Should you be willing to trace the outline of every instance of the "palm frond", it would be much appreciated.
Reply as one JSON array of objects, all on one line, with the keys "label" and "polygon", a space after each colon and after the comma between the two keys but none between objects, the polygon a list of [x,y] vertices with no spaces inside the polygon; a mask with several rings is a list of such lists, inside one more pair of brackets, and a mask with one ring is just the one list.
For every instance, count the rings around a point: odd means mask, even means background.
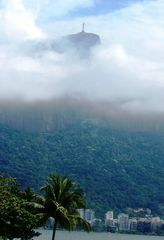
[{"label": "palm frond", "polygon": [[92,231],[91,230],[91,226],[90,223],[85,220],[79,216],[76,216],[77,224],[77,226],[79,226],[84,230],[88,232]]},{"label": "palm frond", "polygon": [[91,228],[89,223],[84,220],[80,217],[77,209],[86,207],[86,202],[83,196],[83,192],[81,189],[77,188],[75,182],[71,180],[66,177],[59,177],[59,175],[51,174],[48,179],[46,183],[41,189],[44,193],[44,198],[41,202],[43,203],[43,210],[41,207],[41,213],[43,213],[42,217],[46,219],[48,217],[53,217],[56,223],[56,224],[60,224],[61,227],[68,230],[72,230],[76,228],[77,225],[82,227],[85,231],[90,231]]}]

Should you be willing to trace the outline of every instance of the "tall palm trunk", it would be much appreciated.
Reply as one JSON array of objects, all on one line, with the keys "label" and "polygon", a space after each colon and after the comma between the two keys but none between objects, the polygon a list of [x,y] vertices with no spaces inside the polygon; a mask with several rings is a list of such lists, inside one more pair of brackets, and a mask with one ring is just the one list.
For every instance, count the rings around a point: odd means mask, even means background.
[{"label": "tall palm trunk", "polygon": [[55,220],[53,228],[52,240],[55,240],[55,237],[57,225],[57,220]]}]

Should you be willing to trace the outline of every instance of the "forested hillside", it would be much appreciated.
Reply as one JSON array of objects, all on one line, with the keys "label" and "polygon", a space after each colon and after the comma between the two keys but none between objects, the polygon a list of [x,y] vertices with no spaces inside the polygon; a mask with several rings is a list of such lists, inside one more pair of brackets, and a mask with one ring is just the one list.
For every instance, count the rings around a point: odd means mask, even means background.
[{"label": "forested hillside", "polygon": [[148,207],[158,214],[164,214],[163,204],[164,200],[164,134],[156,132],[150,131],[145,132],[116,129],[112,128],[108,123],[98,124],[91,120],[78,121],[64,129],[59,128],[50,132],[38,133],[32,133],[15,130],[12,128],[3,124],[0,125],[0,160],[1,172],[13,176],[17,178],[22,187],[29,185],[38,190],[49,173],[54,172],[69,176],[71,178],[76,180],[85,193],[88,203],[88,207],[94,208],[98,216],[100,216],[110,209],[121,210],[127,207]]}]

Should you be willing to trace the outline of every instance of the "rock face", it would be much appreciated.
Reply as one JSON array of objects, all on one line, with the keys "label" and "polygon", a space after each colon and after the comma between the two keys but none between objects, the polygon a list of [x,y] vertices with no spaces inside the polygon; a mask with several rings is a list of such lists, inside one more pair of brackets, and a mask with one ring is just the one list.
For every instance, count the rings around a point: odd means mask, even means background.
[{"label": "rock face", "polygon": [[89,56],[89,55],[91,48],[95,46],[100,44],[101,42],[99,35],[91,33],[88,33],[83,30],[81,32],[74,34],[66,35],[68,36],[63,37],[63,41],[62,41],[66,47],[67,48],[76,50],[80,55],[81,56],[86,57],[84,56]]},{"label": "rock face", "polygon": [[73,46],[77,48],[85,48],[89,49],[94,46],[100,44],[100,37],[96,34],[91,33],[87,33],[83,31],[76,34],[73,34],[69,35],[66,37],[67,39],[72,45]]}]

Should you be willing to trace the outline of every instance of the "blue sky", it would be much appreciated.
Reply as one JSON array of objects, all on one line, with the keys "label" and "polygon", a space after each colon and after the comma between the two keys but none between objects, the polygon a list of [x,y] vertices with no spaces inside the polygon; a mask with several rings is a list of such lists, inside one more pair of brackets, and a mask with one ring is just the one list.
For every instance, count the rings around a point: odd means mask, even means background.
[{"label": "blue sky", "polygon": [[[22,0],[23,3],[25,7],[34,11],[38,8],[38,22],[44,23],[58,19],[62,20],[63,19],[78,17],[82,16],[97,15],[104,14],[124,8],[136,2],[143,1],[141,0],[45,0],[47,1],[41,0]],[[2,0],[1,0],[1,2],[3,1],[4,2],[9,0]]]},{"label": "blue sky", "polygon": [[125,8],[137,2],[141,2],[144,0],[45,0],[0,0],[0,8],[2,9],[8,6],[23,4],[24,7],[35,15],[37,15],[36,22],[39,24],[47,24],[56,21],[68,20],[83,17],[103,15],[109,13]]},{"label": "blue sky", "polygon": [[[64,21],[64,26],[68,21],[67,28],[64,29],[66,33],[70,31],[80,31],[82,21],[89,22],[91,18],[102,16],[120,11],[134,5],[136,3],[140,3],[144,1],[140,0],[45,0],[0,0],[0,4],[2,13],[6,16],[8,23],[6,23],[6,27],[11,29],[9,21],[11,21],[11,25],[15,23],[23,32],[23,26],[27,25],[26,26],[28,33],[30,30],[30,25],[32,30],[32,35],[36,29],[36,31],[39,37],[41,34],[41,30],[39,30],[39,26],[49,34],[53,36],[53,24],[56,28],[57,24],[61,25]],[[90,24],[88,24],[88,31],[96,31],[96,28]],[[59,28],[57,27],[56,32],[60,36]],[[10,16],[12,19],[9,20]],[[10,31],[8,28],[8,33]],[[70,24],[72,27],[71,29]]]},{"label": "blue sky", "polygon": [[95,15],[104,14],[118,10],[126,7],[138,1],[138,2],[142,0],[97,0],[93,6],[87,8],[83,8],[75,10],[72,12],[72,16],[80,16]]}]

